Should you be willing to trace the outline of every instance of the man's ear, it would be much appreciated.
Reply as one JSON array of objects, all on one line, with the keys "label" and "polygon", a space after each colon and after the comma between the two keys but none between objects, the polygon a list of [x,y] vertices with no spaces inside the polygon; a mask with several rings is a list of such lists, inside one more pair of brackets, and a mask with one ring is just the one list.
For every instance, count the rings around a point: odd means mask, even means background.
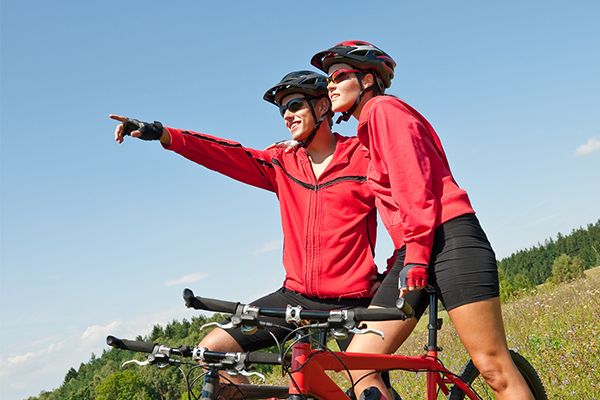
[{"label": "man's ear", "polygon": [[329,99],[325,97],[323,97],[318,101],[317,105],[318,115],[322,116],[324,115],[329,111],[330,105]]}]

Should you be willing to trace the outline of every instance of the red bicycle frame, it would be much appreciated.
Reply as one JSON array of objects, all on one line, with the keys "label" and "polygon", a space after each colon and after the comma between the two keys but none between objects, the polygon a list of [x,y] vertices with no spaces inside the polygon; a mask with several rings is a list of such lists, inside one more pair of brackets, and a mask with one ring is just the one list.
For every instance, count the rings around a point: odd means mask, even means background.
[{"label": "red bicycle frame", "polygon": [[421,356],[390,355],[344,352],[332,352],[325,350],[314,350],[306,337],[293,345],[290,375],[289,395],[315,396],[322,399],[333,400],[347,400],[351,398],[324,372],[329,371],[339,372],[349,370],[393,370],[426,371],[427,400],[435,400],[439,390],[447,396],[450,392],[450,385],[457,385],[469,399],[475,400],[480,398],[472,388],[444,367],[438,357],[437,332],[441,327],[441,322],[438,318],[437,297],[434,291],[429,290],[429,322],[428,329],[429,333],[427,353]]},{"label": "red bicycle frame", "polygon": [[310,349],[309,343],[299,343],[294,346],[292,355],[291,378],[289,390],[290,394],[303,394],[329,400],[348,400],[349,398],[324,371],[332,371],[338,372],[348,370],[372,370],[374,365],[378,366],[377,370],[427,370],[427,400],[436,400],[438,389],[448,396],[450,389],[449,384],[457,384],[470,399],[479,398],[469,386],[445,368],[437,358],[437,352],[430,352],[422,356],[385,355],[375,354],[340,352],[332,352]]}]

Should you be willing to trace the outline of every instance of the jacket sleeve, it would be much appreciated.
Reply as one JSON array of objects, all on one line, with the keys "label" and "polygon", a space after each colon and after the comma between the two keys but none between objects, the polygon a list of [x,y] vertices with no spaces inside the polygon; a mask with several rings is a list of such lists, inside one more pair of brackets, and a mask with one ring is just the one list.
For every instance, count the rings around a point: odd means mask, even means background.
[{"label": "jacket sleeve", "polygon": [[173,151],[194,162],[244,183],[267,190],[275,192],[277,188],[274,169],[270,160],[273,151],[259,150],[243,147],[240,143],[200,133],[172,128],[167,128],[171,137],[171,144],[164,149]]},{"label": "jacket sleeve", "polygon": [[439,206],[433,193],[432,166],[430,158],[434,145],[423,123],[416,118],[400,105],[389,102],[380,102],[373,107],[368,119],[370,147],[379,153],[377,157],[381,159],[389,177],[391,194],[399,209],[403,227],[406,246],[405,265],[411,263],[429,264],[434,235],[437,212]]}]

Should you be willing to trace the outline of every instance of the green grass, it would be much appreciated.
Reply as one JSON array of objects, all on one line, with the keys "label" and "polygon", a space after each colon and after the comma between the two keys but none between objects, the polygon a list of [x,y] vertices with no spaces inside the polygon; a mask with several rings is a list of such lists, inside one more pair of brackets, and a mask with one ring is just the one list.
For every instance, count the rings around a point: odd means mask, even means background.
[{"label": "green grass", "polygon": [[506,305],[504,311],[506,328],[509,344],[519,350],[534,366],[540,375],[551,399],[590,399],[600,395],[600,354],[599,350],[600,324],[600,267],[586,271],[586,278],[557,286],[547,285],[539,286],[536,294],[525,297]]},{"label": "green grass", "polygon": [[[600,267],[586,271],[586,277],[577,281],[556,286],[550,285],[541,285],[529,294],[502,306],[509,347],[513,348],[526,357],[538,372],[546,388],[549,399],[583,399],[600,398],[600,353],[599,348],[600,326]],[[462,346],[450,321],[444,311],[439,316],[444,319],[443,328],[439,333],[439,343],[443,348],[441,358],[447,368],[458,373],[469,358]],[[392,377],[393,384],[404,400],[422,400],[425,396],[425,373],[393,372]],[[409,355],[424,354],[423,347],[427,341],[427,315],[425,315],[411,336],[401,347],[400,352]],[[287,379],[281,376],[280,371],[274,371],[267,379],[268,383],[287,384]],[[340,377],[335,379],[343,386],[347,386],[344,378]]]}]

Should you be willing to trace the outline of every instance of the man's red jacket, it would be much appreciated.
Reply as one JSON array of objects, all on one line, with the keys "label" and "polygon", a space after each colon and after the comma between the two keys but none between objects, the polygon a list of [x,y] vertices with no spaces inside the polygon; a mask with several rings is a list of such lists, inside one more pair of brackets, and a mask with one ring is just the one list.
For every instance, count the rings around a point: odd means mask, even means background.
[{"label": "man's red jacket", "polygon": [[171,128],[167,128],[171,137],[171,144],[167,148],[199,164],[237,180],[275,193],[279,199],[284,241],[283,262],[286,272],[284,287],[308,296],[323,298],[353,298],[370,297],[371,278],[377,271],[373,257],[376,237],[376,221],[375,198],[366,181],[368,153],[356,137],[344,137],[336,134],[337,140],[335,152],[330,163],[317,180],[306,151],[303,147],[287,153],[279,148],[260,150],[244,147],[236,142],[200,133]]}]

